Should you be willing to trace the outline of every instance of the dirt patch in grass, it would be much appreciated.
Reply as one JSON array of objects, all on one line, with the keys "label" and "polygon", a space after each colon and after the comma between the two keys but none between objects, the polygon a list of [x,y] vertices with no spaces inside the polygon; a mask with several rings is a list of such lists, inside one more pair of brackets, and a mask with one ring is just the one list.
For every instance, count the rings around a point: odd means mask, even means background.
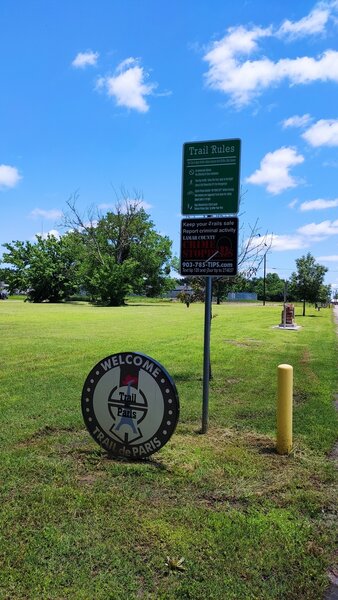
[{"label": "dirt patch in grass", "polygon": [[249,338],[245,338],[247,339],[240,340],[228,339],[224,339],[223,341],[228,344],[239,347],[250,347],[260,345],[262,342],[260,340],[256,340]]},{"label": "dirt patch in grass", "polygon": [[[234,385],[242,382],[244,380],[241,378],[227,378],[224,382],[230,385]],[[223,389],[222,387],[220,391],[223,391]]]},{"label": "dirt patch in grass", "polygon": [[47,437],[52,436],[59,435],[65,433],[80,431],[75,427],[63,427],[49,426],[47,425],[37,430],[34,434],[33,434],[26,439],[18,442],[17,446],[20,447],[31,446],[37,444],[39,444],[41,440]]},{"label": "dirt patch in grass", "polygon": [[239,499],[233,496],[220,492],[215,491],[201,495],[199,499],[202,505],[204,505],[212,509],[219,508],[225,505],[232,509],[239,510],[243,512],[249,507],[250,503],[248,499],[244,498]]},{"label": "dirt patch in grass", "polygon": [[90,486],[96,483],[99,478],[104,476],[106,472],[102,471],[94,471],[96,472],[91,472],[80,475],[79,474],[76,478],[77,482],[81,485],[86,485]]},{"label": "dirt patch in grass", "polygon": [[312,382],[314,382],[318,381],[318,377],[317,376],[312,369],[312,362],[313,362],[311,354],[308,348],[304,348],[303,353],[301,357],[299,362],[301,366],[302,366],[304,370],[304,374],[305,378]]},{"label": "dirt patch in grass", "polygon": [[301,405],[305,404],[308,400],[309,399],[308,394],[305,390],[297,389],[295,389],[293,395],[293,401],[295,405]]},{"label": "dirt patch in grass", "polygon": [[300,363],[303,364],[308,364],[310,363],[311,357],[310,352],[308,348],[305,348],[303,352],[303,354],[301,358],[300,359]]},{"label": "dirt patch in grass", "polygon": [[247,409],[242,410],[236,413],[236,418],[240,420],[249,420],[247,421],[253,420],[260,419],[269,415],[273,414],[273,410],[267,411]]},{"label": "dirt patch in grass", "polygon": [[[338,469],[338,440],[334,445],[328,456],[329,459],[332,460],[335,465],[335,468]],[[334,405],[337,412],[338,412],[338,394],[335,394]],[[337,310],[336,315],[338,315],[338,311]]]}]

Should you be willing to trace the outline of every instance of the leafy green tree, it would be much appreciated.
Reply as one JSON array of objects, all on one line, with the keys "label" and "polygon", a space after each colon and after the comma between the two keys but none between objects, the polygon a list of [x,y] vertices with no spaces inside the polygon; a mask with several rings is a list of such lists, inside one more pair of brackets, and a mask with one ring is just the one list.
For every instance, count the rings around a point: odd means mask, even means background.
[{"label": "leafy green tree", "polygon": [[36,303],[45,301],[60,302],[67,298],[76,290],[78,282],[77,277],[77,264],[74,258],[74,249],[67,235],[58,239],[51,235],[46,237],[38,236],[35,243],[29,242],[15,241],[3,245],[7,251],[3,255],[2,262],[11,266],[2,270],[11,293],[17,290],[27,293],[28,300]]},{"label": "leafy green tree", "polygon": [[[280,279],[277,273],[269,273],[266,275],[265,286],[265,296],[266,300],[276,302],[283,301],[284,297],[284,280]],[[252,281],[253,287],[251,291],[256,292],[259,300],[262,300],[264,297],[264,280],[261,276],[260,278],[254,278]]]},{"label": "leafy green tree", "polygon": [[233,289],[234,282],[232,281],[228,278],[223,277],[223,278],[214,279],[213,282],[213,294],[216,298],[217,305],[218,304],[220,304],[227,296],[230,290]]},{"label": "leafy green tree", "polygon": [[329,304],[331,300],[331,298],[332,290],[331,285],[321,285],[319,292],[318,301],[319,302],[323,304]]},{"label": "leafy green tree", "polygon": [[303,316],[305,316],[306,308],[306,302],[314,303],[319,301],[325,275],[328,270],[325,266],[318,264],[310,253],[296,260],[297,272],[293,272],[290,279],[290,287],[289,285],[290,294],[297,300],[303,302]]},{"label": "leafy green tree", "polygon": [[193,292],[188,289],[184,289],[177,294],[177,299],[186,304],[187,308],[189,308],[190,304],[195,300]]},{"label": "leafy green tree", "polygon": [[171,251],[171,242],[167,236],[163,236],[156,232],[150,217],[140,205],[139,201],[130,201],[126,200],[124,205],[117,204],[115,210],[95,219],[91,217],[88,223],[79,213],[74,202],[67,202],[70,212],[65,218],[65,225],[71,227],[73,240],[81,248],[80,252],[83,257],[80,268],[83,284],[95,301],[106,305],[115,306],[123,305],[126,295],[132,293],[143,294],[149,296],[157,296],[167,290],[170,281]]},{"label": "leafy green tree", "polygon": [[245,277],[241,272],[237,276],[233,277],[227,277],[215,278],[213,282],[213,296],[215,296],[217,304],[220,304],[223,300],[227,298],[229,292],[248,292],[253,291],[251,281]]}]

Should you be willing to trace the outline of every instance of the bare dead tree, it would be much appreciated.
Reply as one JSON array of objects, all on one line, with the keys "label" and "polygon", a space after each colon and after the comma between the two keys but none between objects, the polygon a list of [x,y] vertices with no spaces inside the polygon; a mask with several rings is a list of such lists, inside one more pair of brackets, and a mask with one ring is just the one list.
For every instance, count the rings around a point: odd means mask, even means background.
[{"label": "bare dead tree", "polygon": [[[240,226],[240,235],[238,257],[238,273],[248,279],[257,273],[263,261],[265,253],[271,248],[272,240],[272,234],[268,232],[262,233],[259,226],[259,218],[257,218],[253,225],[249,223],[245,225],[245,220],[242,218],[246,215],[244,210],[239,214]],[[243,206],[247,190],[241,188],[240,195],[240,204]]]},{"label": "bare dead tree", "polygon": [[79,197],[79,193],[77,190],[66,202],[69,211],[63,213],[61,226],[67,230],[80,235],[85,233],[99,261],[103,266],[104,262],[104,258],[101,252],[99,243],[95,231],[97,221],[100,216],[94,213],[95,209],[93,206],[88,209],[85,216],[80,212],[76,205]]},{"label": "bare dead tree", "polygon": [[[142,205],[143,199],[143,194],[135,189],[132,197],[127,189],[122,186],[119,193],[113,188],[116,199],[115,205],[111,207],[115,218],[116,228],[114,239],[110,237],[107,229],[107,242],[116,247],[116,262],[121,265],[128,252],[130,237],[129,233],[132,226]],[[80,235],[85,233],[88,248],[88,240],[91,248],[99,262],[102,266],[105,262],[104,254],[101,250],[99,237],[97,233],[97,225],[102,219],[102,214],[97,207],[91,206],[83,215],[76,205],[79,198],[79,193],[77,190],[66,202],[69,211],[64,212],[62,219],[61,226],[69,231],[72,231]]]},{"label": "bare dead tree", "polygon": [[271,248],[272,242],[272,234],[267,232],[261,235],[259,228],[259,219],[256,220],[253,226],[249,225],[249,235],[245,236],[243,231],[240,245],[239,243],[238,266],[239,273],[247,278],[249,278],[256,274],[262,263],[266,252]]}]

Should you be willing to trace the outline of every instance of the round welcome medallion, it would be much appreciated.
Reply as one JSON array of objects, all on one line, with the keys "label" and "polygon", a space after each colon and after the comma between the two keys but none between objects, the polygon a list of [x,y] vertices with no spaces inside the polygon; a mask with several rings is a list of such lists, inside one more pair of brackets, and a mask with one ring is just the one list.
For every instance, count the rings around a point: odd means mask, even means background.
[{"label": "round welcome medallion", "polygon": [[175,429],[179,415],[179,400],[175,384],[165,369],[155,360],[143,354],[127,352],[107,356],[94,366],[87,377],[82,392],[82,411],[85,424],[90,434],[99,445],[115,456],[137,459],[145,457],[157,451],[169,440]]}]

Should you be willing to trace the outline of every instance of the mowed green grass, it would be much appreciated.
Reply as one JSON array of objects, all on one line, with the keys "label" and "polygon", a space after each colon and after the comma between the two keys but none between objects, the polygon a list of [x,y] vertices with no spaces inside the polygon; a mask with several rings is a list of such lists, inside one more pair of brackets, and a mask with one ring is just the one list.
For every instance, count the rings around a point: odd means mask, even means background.
[{"label": "mowed green grass", "polygon": [[[300,331],[284,331],[272,328],[280,322],[281,306],[229,305],[213,306],[211,349],[213,379],[210,384],[209,429],[207,435],[199,435],[201,423],[204,306],[200,304],[141,303],[119,308],[96,308],[85,304],[41,305],[10,301],[0,303],[1,494],[0,599],[194,599],[321,599],[328,582],[326,572],[332,561],[334,545],[335,505],[334,466],[327,456],[335,440],[337,422],[332,400],[337,389],[337,345],[331,310],[308,308],[306,318],[295,312]],[[162,363],[174,379],[180,396],[181,410],[179,426],[168,444],[148,460],[132,463],[109,458],[90,437],[83,424],[80,407],[81,388],[89,371],[103,356],[122,351],[141,351]],[[284,458],[275,453],[277,365],[285,362],[294,366],[294,452]],[[167,567],[168,557],[174,562],[184,557],[184,572]]]}]

